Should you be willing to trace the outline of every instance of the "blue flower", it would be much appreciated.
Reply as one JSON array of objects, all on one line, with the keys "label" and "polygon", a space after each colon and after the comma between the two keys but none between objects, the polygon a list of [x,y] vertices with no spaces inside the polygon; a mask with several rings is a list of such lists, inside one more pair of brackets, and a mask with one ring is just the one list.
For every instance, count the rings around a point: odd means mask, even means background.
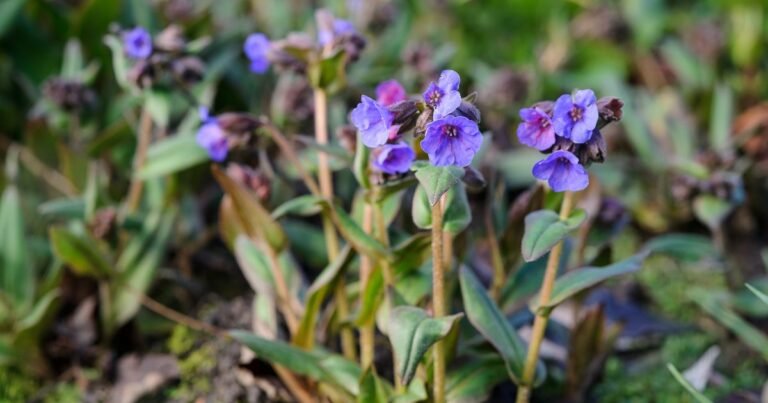
[{"label": "blue flower", "polygon": [[377,102],[385,106],[389,106],[405,100],[408,98],[405,90],[401,84],[392,78],[392,80],[382,81],[376,88],[376,92]]},{"label": "blue flower", "polygon": [[267,36],[261,33],[253,33],[247,37],[243,47],[244,52],[251,63],[250,66],[250,70],[255,73],[261,74],[267,71],[270,65],[270,61],[268,58],[268,54],[271,44]]},{"label": "blue flower", "polygon": [[146,59],[151,55],[153,48],[152,39],[148,31],[141,27],[136,27],[134,29],[124,32],[122,36],[125,53],[130,57],[134,59]]},{"label": "blue flower", "polygon": [[482,143],[482,136],[479,130],[477,123],[463,116],[448,116],[428,124],[426,128],[425,138],[421,142],[421,147],[428,154],[430,162],[435,166],[456,165],[462,167],[468,166],[479,149]]},{"label": "blue flower", "polygon": [[372,148],[385,144],[390,138],[391,130],[397,126],[392,126],[393,120],[393,115],[388,109],[371,98],[367,96],[363,95],[361,101],[355,109],[351,112],[350,119],[352,123],[359,131],[361,140],[365,146]]},{"label": "blue flower", "polygon": [[552,153],[545,159],[535,164],[532,170],[533,176],[538,179],[547,181],[552,190],[556,192],[569,191],[577,191],[585,189],[589,183],[589,177],[587,171],[579,162],[578,158],[571,152],[559,150]]},{"label": "blue flower", "polygon": [[434,111],[433,115],[435,120],[440,119],[452,113],[461,105],[462,99],[458,90],[460,83],[460,76],[454,70],[445,70],[441,73],[437,82],[431,82],[429,86],[422,96],[424,100]]},{"label": "blue flower", "polygon": [[415,153],[409,145],[403,142],[399,142],[394,144],[386,144],[377,148],[373,152],[373,156],[372,165],[379,171],[389,174],[395,174],[408,172],[415,157]]},{"label": "blue flower", "polygon": [[598,119],[598,109],[596,103],[596,97],[593,90],[575,90],[572,95],[565,94],[559,97],[555,103],[553,110],[553,126],[557,135],[569,139],[575,143],[580,144],[587,142],[591,137],[592,132],[596,127]]},{"label": "blue flower", "polygon": [[221,128],[217,119],[209,115],[207,108],[201,106],[200,113],[202,124],[196,135],[196,142],[207,151],[211,159],[217,162],[221,162],[226,159],[229,149],[228,140],[225,131]]},{"label": "blue flower", "polygon": [[554,129],[549,115],[535,106],[531,108],[524,108],[520,110],[519,114],[523,121],[522,121],[517,130],[517,135],[521,143],[530,147],[543,151],[552,147],[555,143],[556,138]]}]

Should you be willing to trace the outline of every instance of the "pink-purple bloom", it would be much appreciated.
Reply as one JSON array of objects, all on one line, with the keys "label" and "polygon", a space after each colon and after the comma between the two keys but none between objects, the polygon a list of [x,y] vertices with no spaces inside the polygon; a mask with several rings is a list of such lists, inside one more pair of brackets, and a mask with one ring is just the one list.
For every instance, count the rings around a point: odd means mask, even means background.
[{"label": "pink-purple bloom", "polygon": [[255,73],[262,74],[269,70],[270,62],[268,58],[268,54],[271,44],[267,36],[262,33],[254,33],[249,35],[244,43],[243,48],[245,54],[250,61],[250,70]]},{"label": "pink-purple bloom", "polygon": [[208,152],[210,158],[214,161],[221,162],[226,159],[229,149],[228,140],[226,134],[219,124],[216,118],[209,115],[207,108],[201,106],[200,112],[202,123],[196,135],[196,142]]},{"label": "pink-purple bloom", "polygon": [[463,116],[449,116],[436,120],[427,125],[425,137],[421,142],[421,147],[428,154],[431,165],[442,166],[453,165],[464,167],[469,165],[482,144],[482,136],[479,130],[477,123]]},{"label": "pink-purple bloom", "polygon": [[392,144],[386,144],[379,147],[373,151],[372,160],[373,167],[382,172],[389,174],[398,174],[407,172],[410,170],[412,163],[416,156],[415,153],[409,145],[404,142],[400,142]]},{"label": "pink-purple bloom", "polygon": [[551,189],[556,192],[571,191],[579,191],[585,189],[589,183],[589,177],[587,171],[579,162],[578,158],[573,153],[566,151],[560,150],[552,153],[545,159],[535,164],[532,170],[533,176],[541,180],[547,181]]},{"label": "pink-purple bloom", "polygon": [[126,55],[134,59],[145,59],[149,57],[153,50],[152,38],[151,37],[147,30],[141,27],[136,27],[123,33],[122,37],[123,39],[123,44]]},{"label": "pink-purple bloom", "polygon": [[520,110],[519,115],[523,119],[517,130],[517,135],[519,140],[523,144],[541,151],[551,148],[555,143],[556,138],[555,131],[550,118],[548,114],[535,106],[531,108],[524,108]]},{"label": "pink-purple bloom", "polygon": [[350,119],[352,123],[359,131],[361,140],[366,147],[373,148],[385,144],[390,138],[390,134],[393,127],[393,114],[385,107],[368,96],[362,95],[360,104],[350,113]]},{"label": "pink-purple bloom", "polygon": [[422,96],[424,100],[434,111],[434,119],[437,120],[449,115],[453,112],[461,105],[462,99],[459,92],[460,78],[457,72],[450,70],[445,70],[441,73],[437,82],[431,82],[429,86]]},{"label": "pink-purple bloom", "polygon": [[405,100],[407,99],[406,89],[396,80],[392,79],[380,83],[376,88],[376,92],[377,102],[385,106],[389,106]]},{"label": "pink-purple bloom", "polygon": [[598,119],[598,109],[596,103],[596,96],[592,90],[587,89],[585,90],[577,90],[570,94],[565,94],[559,97],[555,103],[553,110],[553,117],[552,119],[555,132],[560,136],[570,140],[575,143],[580,144],[587,142],[591,137],[593,131],[596,127]]}]

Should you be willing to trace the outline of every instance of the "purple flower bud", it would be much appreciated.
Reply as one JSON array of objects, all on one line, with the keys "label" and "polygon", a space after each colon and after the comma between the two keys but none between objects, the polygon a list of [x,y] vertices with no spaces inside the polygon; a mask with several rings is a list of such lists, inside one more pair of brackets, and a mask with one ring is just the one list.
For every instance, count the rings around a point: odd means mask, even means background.
[{"label": "purple flower bud", "polygon": [[519,140],[523,144],[541,151],[547,150],[554,145],[556,137],[552,122],[548,114],[535,106],[531,108],[524,108],[520,110],[519,114],[522,120],[517,130],[517,135]]},{"label": "purple flower bud", "polygon": [[552,153],[545,159],[535,164],[532,170],[533,176],[538,179],[547,181],[552,190],[556,192],[569,191],[577,191],[585,189],[589,183],[589,177],[587,171],[579,162],[578,158],[570,152],[560,150]]},{"label": "purple flower bud", "polygon": [[203,122],[196,135],[196,140],[199,145],[206,150],[213,161],[220,162],[225,160],[229,150],[228,140],[225,131],[221,128],[217,119],[209,116],[207,108],[201,107],[199,110]]},{"label": "purple flower bud", "polygon": [[565,94],[558,98],[554,106],[552,121],[556,134],[579,144],[584,143],[590,139],[592,132],[596,127],[598,116],[595,93],[591,90],[575,90],[572,95]]},{"label": "purple flower bud", "polygon": [[250,68],[251,71],[258,74],[263,74],[269,69],[270,61],[268,58],[268,54],[271,44],[267,36],[261,33],[253,33],[247,37],[243,47],[244,52],[251,63]]},{"label": "purple flower bud", "polygon": [[392,80],[382,81],[376,88],[376,92],[377,102],[385,106],[389,106],[405,100],[408,98],[405,90],[401,84],[392,78]]},{"label": "purple flower bud", "polygon": [[358,34],[354,26],[350,21],[336,18],[330,13],[325,10],[322,10],[317,13],[318,25],[318,42],[322,47],[333,41],[338,37]]},{"label": "purple flower bud", "polygon": [[432,82],[424,93],[423,98],[427,105],[434,109],[434,119],[440,119],[452,113],[461,105],[462,99],[458,90],[460,83],[460,76],[454,70],[445,70],[441,73],[437,82]]},{"label": "purple flower bud", "polygon": [[391,129],[396,126],[392,126],[393,118],[393,114],[385,107],[367,96],[363,95],[359,104],[351,113],[350,118],[351,122],[359,131],[361,140],[365,146],[372,148],[385,144],[390,138]]},{"label": "purple flower bud", "polygon": [[123,33],[123,44],[126,55],[134,59],[146,59],[151,55],[153,48],[151,35],[143,28],[141,27],[137,27]]},{"label": "purple flower bud", "polygon": [[422,149],[428,154],[430,162],[435,166],[456,165],[462,167],[468,166],[479,149],[482,143],[482,136],[476,123],[464,116],[446,116],[427,125],[425,137],[421,142]]},{"label": "purple flower bud", "polygon": [[396,174],[408,172],[415,157],[415,153],[408,144],[401,142],[393,144],[386,144],[375,149],[373,153],[372,165],[378,170],[384,173],[391,174]]}]

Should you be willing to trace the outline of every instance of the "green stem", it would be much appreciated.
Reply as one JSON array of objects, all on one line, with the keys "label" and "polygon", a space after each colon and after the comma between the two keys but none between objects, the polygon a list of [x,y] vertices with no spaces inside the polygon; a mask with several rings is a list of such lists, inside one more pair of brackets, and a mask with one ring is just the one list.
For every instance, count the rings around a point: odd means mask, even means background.
[{"label": "green stem", "polygon": [[137,136],[137,144],[133,162],[133,175],[127,198],[126,209],[126,213],[133,213],[138,207],[140,203],[143,186],[143,181],[138,176],[140,171],[143,166],[146,159],[146,154],[151,141],[152,127],[152,122],[151,115],[147,107],[144,107],[141,114]]},{"label": "green stem", "polygon": [[[375,329],[373,321],[372,323],[363,324],[360,329],[360,359],[361,367],[365,369],[372,365],[374,360]],[[373,267],[371,256],[363,255],[360,256],[360,304],[362,307],[366,289],[370,281]],[[367,234],[372,233],[373,221],[373,207],[370,203],[366,203],[364,207],[362,229]]]},{"label": "green stem", "polygon": [[[540,349],[548,321],[549,313],[540,312],[536,312],[529,348],[525,363],[521,382],[518,387],[516,403],[528,403],[530,396]],[[544,277],[539,295],[539,307],[548,304],[556,277],[562,250],[562,240],[551,249],[548,259]],[[566,192],[560,210],[560,219],[564,220],[569,217],[573,206],[573,192]]]},{"label": "green stem", "polygon": [[[327,145],[329,141],[327,118],[327,97],[324,90],[318,88],[314,89],[315,116],[315,135],[318,145]],[[333,200],[333,182],[327,154],[323,152],[318,152],[318,178],[321,195],[331,204]],[[323,215],[323,228],[329,262],[334,261],[338,255],[339,247],[338,236],[330,217]],[[334,293],[338,316],[342,321],[349,316],[349,308],[346,293],[346,281],[342,276],[337,282]],[[355,340],[352,329],[346,328],[341,328],[342,351],[345,357],[351,360],[356,360]]]},{"label": "green stem", "polygon": [[[445,193],[438,202],[432,206],[432,248],[433,270],[433,291],[432,295],[433,317],[441,317],[446,315],[445,296],[445,272],[444,259],[445,255],[443,243],[444,239],[443,226],[443,209],[445,201]],[[446,360],[445,343],[440,339],[433,347],[433,401],[436,403],[441,403],[445,402],[445,380]]]}]

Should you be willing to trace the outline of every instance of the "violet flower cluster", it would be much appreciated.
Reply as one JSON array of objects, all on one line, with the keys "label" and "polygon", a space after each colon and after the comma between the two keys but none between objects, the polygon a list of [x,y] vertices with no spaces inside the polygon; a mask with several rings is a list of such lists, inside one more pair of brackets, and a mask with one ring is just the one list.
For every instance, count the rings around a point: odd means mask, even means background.
[{"label": "violet flower cluster", "polygon": [[423,94],[420,107],[413,101],[409,100],[403,87],[396,80],[387,80],[376,87],[376,100],[363,94],[360,102],[350,115],[351,122],[358,130],[360,141],[367,147],[374,149],[372,164],[376,170],[389,174],[398,174],[408,172],[417,154],[401,137],[415,126],[415,135],[425,135],[420,143],[421,148],[428,156],[430,163],[435,166],[443,166],[454,165],[464,167],[469,166],[482,143],[482,137],[478,125],[480,115],[476,107],[462,98],[459,92],[460,76],[453,70],[444,70],[437,81],[431,83]]},{"label": "violet flower cluster", "polygon": [[246,39],[243,45],[243,50],[250,63],[250,71],[257,74],[265,74],[272,65],[284,70],[301,71],[305,70],[313,52],[318,53],[323,57],[331,56],[340,51],[344,51],[348,61],[356,61],[365,45],[365,41],[350,21],[336,18],[326,10],[319,10],[316,14],[318,28],[316,40],[303,32],[294,32],[287,35],[284,39],[272,41],[263,33],[258,32],[250,34]]},{"label": "violet flower cluster", "polygon": [[605,142],[599,130],[608,123],[620,119],[622,103],[617,98],[608,97],[597,100],[593,90],[585,89],[562,95],[554,102],[548,101],[540,102],[528,108],[521,109],[519,113],[522,120],[517,130],[517,136],[521,143],[550,155],[535,164],[532,171],[534,177],[547,182],[554,192],[583,190],[589,185],[589,176],[585,167],[594,162],[603,163],[606,150]]}]

